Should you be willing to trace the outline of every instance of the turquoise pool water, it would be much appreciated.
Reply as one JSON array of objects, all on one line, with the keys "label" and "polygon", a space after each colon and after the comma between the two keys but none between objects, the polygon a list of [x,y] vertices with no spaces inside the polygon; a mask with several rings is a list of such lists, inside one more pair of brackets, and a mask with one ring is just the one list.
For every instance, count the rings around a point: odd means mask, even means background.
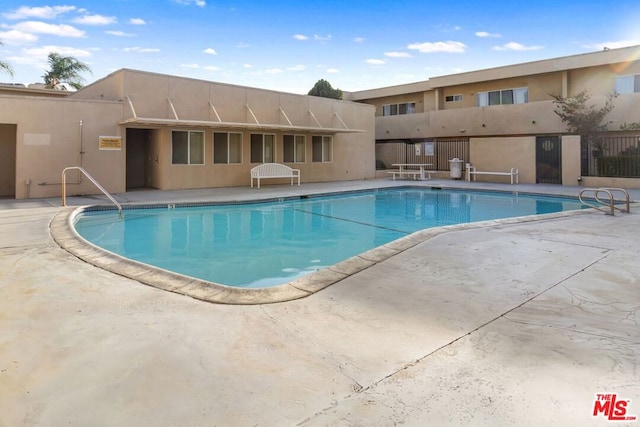
[{"label": "turquoise pool water", "polygon": [[467,192],[418,188],[397,188],[390,189],[271,202],[191,207],[125,209],[121,219],[115,211],[86,211],[77,217],[75,228],[84,239],[107,250],[134,260],[193,277],[231,286],[255,288],[279,285],[425,228],[495,219],[580,209],[582,205],[575,199],[492,192]]}]

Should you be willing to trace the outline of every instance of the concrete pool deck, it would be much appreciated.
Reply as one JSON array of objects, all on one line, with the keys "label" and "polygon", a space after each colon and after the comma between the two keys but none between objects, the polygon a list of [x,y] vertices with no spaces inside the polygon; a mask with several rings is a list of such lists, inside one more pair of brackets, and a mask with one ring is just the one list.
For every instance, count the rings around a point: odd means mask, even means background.
[{"label": "concrete pool deck", "polygon": [[[208,303],[148,286],[85,263],[59,247],[50,236],[49,223],[62,208],[58,199],[0,202],[0,425],[48,426],[71,425],[139,426],[280,425],[326,426],[361,425],[610,425],[602,411],[593,417],[596,395],[617,393],[617,399],[627,401],[627,416],[640,416],[640,205],[632,206],[632,214],[592,212],[537,221],[503,223],[442,233],[307,297],[283,303],[235,306]],[[290,186],[176,191],[135,191],[115,196],[126,203],[240,200],[362,188],[408,184],[577,195],[579,187],[487,184],[437,179],[420,183],[378,180]],[[69,205],[103,204],[105,198],[68,198]],[[614,422],[614,425],[639,425],[640,421]],[[634,190],[631,198],[640,201],[640,191]]]}]

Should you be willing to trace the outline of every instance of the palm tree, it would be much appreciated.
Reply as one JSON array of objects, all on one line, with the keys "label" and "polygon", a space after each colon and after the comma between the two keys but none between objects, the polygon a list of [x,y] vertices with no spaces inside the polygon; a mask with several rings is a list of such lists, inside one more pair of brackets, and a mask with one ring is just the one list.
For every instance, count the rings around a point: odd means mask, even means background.
[{"label": "palm tree", "polygon": [[81,72],[91,72],[90,67],[86,64],[70,56],[63,56],[52,51],[48,56],[50,70],[43,75],[46,89],[56,89],[65,90],[64,82],[76,89],[80,89],[84,80],[80,75]]},{"label": "palm tree", "polygon": [[[0,71],[3,71],[7,73],[11,76],[13,77],[13,69],[10,64],[1,60],[0,61]],[[2,45],[2,42],[0,42],[0,45]]]}]

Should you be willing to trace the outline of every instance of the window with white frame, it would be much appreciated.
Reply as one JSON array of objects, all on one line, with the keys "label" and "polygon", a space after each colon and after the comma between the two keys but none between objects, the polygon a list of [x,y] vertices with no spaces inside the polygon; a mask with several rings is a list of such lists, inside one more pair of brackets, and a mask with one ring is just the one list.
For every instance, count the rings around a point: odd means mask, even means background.
[{"label": "window with white frame", "polygon": [[321,162],[325,163],[332,162],[333,150],[333,136],[312,136],[312,162]]},{"label": "window with white frame", "polygon": [[507,89],[477,93],[477,106],[483,106],[501,105],[512,104],[521,104],[528,103],[528,88],[516,88],[512,89]]},{"label": "window with white frame", "polygon": [[458,95],[449,95],[445,96],[445,102],[462,102],[463,98],[464,97],[460,94],[456,94]]},{"label": "window with white frame", "polygon": [[388,104],[383,105],[382,111],[384,116],[396,115],[411,114],[415,113],[415,108],[416,102],[408,102],[410,103]]},{"label": "window with white frame", "polygon": [[275,162],[275,135],[271,134],[251,134],[251,138],[250,142],[251,148],[251,163],[270,163]]},{"label": "window with white frame", "polygon": [[305,135],[294,135],[284,134],[283,137],[283,161],[286,163],[305,163]]},{"label": "window with white frame", "polygon": [[204,132],[200,131],[180,131],[174,130],[172,133],[172,164],[177,165],[185,164],[194,165],[200,165],[204,164],[204,153],[205,143]]},{"label": "window with white frame", "polygon": [[213,164],[237,164],[242,163],[242,133],[214,132],[213,159]]},{"label": "window with white frame", "polygon": [[640,92],[640,74],[632,75],[616,76],[614,82],[614,89],[616,93],[621,94],[625,94],[636,93]]}]

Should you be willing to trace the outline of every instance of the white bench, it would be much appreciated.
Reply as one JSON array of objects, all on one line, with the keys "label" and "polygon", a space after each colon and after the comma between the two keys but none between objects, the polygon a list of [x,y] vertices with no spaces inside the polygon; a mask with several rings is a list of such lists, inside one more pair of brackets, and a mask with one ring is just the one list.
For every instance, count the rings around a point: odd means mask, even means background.
[{"label": "white bench", "polygon": [[263,163],[251,169],[251,187],[253,188],[255,178],[257,181],[257,188],[260,188],[260,179],[277,178],[290,178],[292,186],[294,182],[294,178],[297,178],[297,183],[300,187],[300,169],[293,169],[285,165],[277,163]]},{"label": "white bench", "polygon": [[506,176],[510,176],[511,184],[519,184],[519,172],[518,168],[513,168],[508,172],[481,171],[477,171],[475,166],[468,166],[466,170],[466,175],[467,181],[471,182],[471,178],[473,175],[473,181],[476,181],[476,175],[487,175]]},{"label": "white bench", "polygon": [[[411,177],[415,180],[421,175],[420,171],[409,170],[405,170],[401,171],[399,170],[395,170],[397,171],[388,171],[388,173],[392,175],[393,180],[396,180],[396,176],[399,176],[400,178],[407,177]],[[430,179],[430,175],[429,173],[429,177]]]}]

